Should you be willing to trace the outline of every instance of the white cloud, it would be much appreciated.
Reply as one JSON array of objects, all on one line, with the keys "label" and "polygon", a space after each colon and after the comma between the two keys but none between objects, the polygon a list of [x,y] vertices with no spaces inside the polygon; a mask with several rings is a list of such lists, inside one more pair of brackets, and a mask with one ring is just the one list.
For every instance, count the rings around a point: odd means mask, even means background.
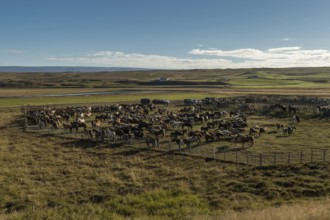
[{"label": "white cloud", "polygon": [[97,51],[61,57],[53,56],[47,58],[48,60],[61,62],[64,65],[79,65],[102,66],[131,67],[159,68],[170,69],[193,69],[230,68],[247,68],[270,67],[304,67],[325,66],[329,66],[330,62],[330,52],[327,50],[304,50],[300,47],[281,47],[265,50],[261,50],[250,48],[224,51],[213,48],[202,50],[204,49],[192,49],[189,53],[191,57],[185,58],[179,58],[167,56],[155,55],[149,55],[137,53],[125,53],[117,51]]},{"label": "white cloud", "polygon": [[288,41],[286,42],[290,41],[294,41],[298,39],[294,38],[290,38],[286,37],[279,40],[284,41]]},{"label": "white cloud", "polygon": [[290,51],[300,50],[302,48],[300,47],[279,47],[281,48],[276,48],[268,49],[267,52],[274,53],[279,53],[283,52]]},{"label": "white cloud", "polygon": [[306,67],[311,66],[330,66],[330,52],[326,50],[302,50],[301,47],[282,47],[278,48],[272,48],[265,51],[254,49],[241,49],[228,51],[216,50],[215,49],[209,50],[192,49],[189,54],[215,56],[223,58],[231,57],[232,58],[239,58],[244,60],[239,63],[235,63],[235,67],[294,67],[301,66]]},{"label": "white cloud", "polygon": [[252,56],[255,60],[256,59],[259,57],[261,58],[265,56],[264,52],[254,49],[247,48],[249,49],[242,49],[227,51],[218,50],[215,48],[210,48],[209,50],[195,49],[194,49],[189,52],[190,54],[199,55],[211,55],[215,56],[228,57],[243,58],[250,59]]},{"label": "white cloud", "polygon": [[25,53],[25,52],[21,50],[10,49],[8,50],[2,50],[6,53],[17,55],[21,55]]},{"label": "white cloud", "polygon": [[155,55],[148,55],[136,53],[129,54],[121,52],[113,51],[94,51],[96,52],[91,52],[68,57],[59,57],[53,56],[46,58],[49,60],[56,61],[60,61],[77,65],[105,66],[128,67],[140,67],[153,68],[176,69],[184,69],[207,68],[222,68],[230,65],[231,61],[229,60],[219,58],[207,59],[180,58],[171,57],[167,56]]}]

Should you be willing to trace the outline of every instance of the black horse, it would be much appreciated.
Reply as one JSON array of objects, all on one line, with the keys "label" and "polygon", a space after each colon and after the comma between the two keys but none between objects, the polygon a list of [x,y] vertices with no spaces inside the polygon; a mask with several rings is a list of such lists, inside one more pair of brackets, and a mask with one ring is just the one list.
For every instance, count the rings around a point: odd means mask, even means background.
[{"label": "black horse", "polygon": [[72,129],[75,129],[77,132],[79,127],[83,127],[85,131],[87,127],[86,124],[86,123],[75,122],[71,122],[70,132],[72,132]]}]

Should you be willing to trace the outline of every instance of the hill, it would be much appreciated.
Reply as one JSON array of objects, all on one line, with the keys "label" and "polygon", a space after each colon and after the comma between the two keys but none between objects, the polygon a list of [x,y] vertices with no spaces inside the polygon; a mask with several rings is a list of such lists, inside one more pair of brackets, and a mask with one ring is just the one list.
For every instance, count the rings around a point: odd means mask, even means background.
[{"label": "hill", "polygon": [[14,72],[18,73],[19,72],[53,72],[51,73],[58,72],[106,72],[111,71],[109,72],[116,71],[126,71],[145,70],[149,70],[147,69],[141,68],[121,67],[96,67],[76,66],[0,66],[0,72]]}]

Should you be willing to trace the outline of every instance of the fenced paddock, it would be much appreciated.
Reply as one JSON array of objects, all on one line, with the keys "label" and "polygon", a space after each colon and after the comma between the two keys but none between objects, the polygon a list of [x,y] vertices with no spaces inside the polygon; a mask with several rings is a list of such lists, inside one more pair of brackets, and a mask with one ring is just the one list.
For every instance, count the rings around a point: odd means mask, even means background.
[{"label": "fenced paddock", "polygon": [[[118,139],[114,141],[107,139],[101,141],[110,147],[114,144],[121,144],[123,147],[128,146],[136,148],[146,148],[151,151],[159,151],[170,154],[173,153],[182,155],[202,158],[235,164],[245,165],[260,166],[286,165],[295,164],[299,164],[317,162],[330,162],[330,156],[329,149],[325,148],[321,148],[305,149],[300,151],[272,152],[255,152],[249,151],[249,147],[243,148],[238,144],[232,144],[235,146],[218,146],[220,147],[209,146],[205,143],[192,145],[191,147],[184,146],[180,149],[170,141],[161,141],[158,146],[148,147],[147,146],[144,139],[139,140],[133,139]],[[48,128],[41,128],[38,126],[29,126],[27,131],[31,132],[46,133],[52,135],[56,135],[59,137],[70,137],[77,140],[91,140],[81,133],[71,133],[67,131],[59,130]]]},{"label": "fenced paddock", "polygon": [[[266,166],[286,164],[294,164],[316,162],[330,162],[330,149],[327,145],[330,139],[326,133],[328,125],[321,121],[311,120],[307,117],[318,113],[314,103],[305,103],[293,102],[294,106],[299,109],[299,114],[308,116],[299,124],[296,133],[290,136],[283,135],[282,131],[276,130],[276,122],[280,121],[287,124],[292,123],[292,115],[288,112],[283,112],[279,109],[273,110],[268,115],[267,111],[271,111],[268,105],[276,103],[270,100],[266,103],[262,103],[262,101],[248,104],[250,107],[255,109],[262,114],[257,115],[252,111],[247,111],[249,127],[257,125],[267,124],[269,132],[257,138],[254,146],[250,147],[248,142],[244,148],[240,143],[226,142],[221,141],[217,142],[208,142],[203,139],[202,143],[192,144],[190,148],[183,144],[180,150],[176,143],[172,143],[168,133],[172,131],[176,128],[171,128],[167,133],[167,137],[160,140],[158,146],[148,147],[146,143],[144,139],[137,140],[132,138],[111,140],[107,138],[100,140],[93,139],[93,141],[100,142],[109,147],[120,144],[123,146],[127,145],[139,148],[145,148],[147,147],[151,150],[161,151],[165,153],[173,153],[232,163],[257,166]],[[84,134],[82,130],[71,132],[62,128],[45,127],[41,125],[29,124],[25,116],[24,128],[28,132],[35,132],[46,133],[60,137],[69,137],[75,140],[87,140],[92,140]],[[26,115],[27,110],[35,109],[37,110],[41,107],[30,107],[26,108],[22,108],[22,112]],[[197,130],[202,124],[196,123],[193,127]],[[235,103],[234,107],[240,108]],[[229,103],[227,107],[232,107]],[[93,119],[89,119],[88,123]],[[218,107],[222,110],[224,108]]]},{"label": "fenced paddock", "polygon": [[[211,147],[204,144],[194,145],[190,147],[182,147],[180,151],[177,145],[173,145],[173,143],[166,141],[160,143],[158,147],[149,147],[148,149],[152,151],[159,151],[167,153],[172,153],[203,158],[242,165],[263,166],[283,165],[298,164],[318,162],[330,162],[330,156],[329,149],[323,148],[306,149],[299,151],[275,152],[251,152],[248,148],[234,147]],[[140,148],[145,148],[147,145],[141,145],[141,142],[135,142],[133,139],[127,142],[129,146]]]},{"label": "fenced paddock", "polygon": [[[152,151],[159,151],[170,154],[172,153],[189,156],[197,157],[242,165],[265,166],[299,164],[317,162],[330,162],[330,150],[326,148],[317,148],[292,151],[274,152],[256,152],[250,151],[250,147],[243,148],[240,144],[229,143],[228,145],[216,147],[207,145],[206,143],[192,145],[191,147],[182,146],[181,151],[177,145],[169,141],[160,141],[158,146],[148,147],[145,142],[145,139],[135,140],[137,139],[125,139],[127,140],[117,139],[115,142],[111,140],[106,139],[101,141],[110,147],[114,144],[122,144],[123,147],[128,146],[138,148],[146,148]],[[59,130],[48,128],[41,128],[37,126],[29,126],[27,131],[31,132],[46,133],[52,135],[70,137],[79,140],[90,140],[81,133],[71,133],[67,131]]]}]

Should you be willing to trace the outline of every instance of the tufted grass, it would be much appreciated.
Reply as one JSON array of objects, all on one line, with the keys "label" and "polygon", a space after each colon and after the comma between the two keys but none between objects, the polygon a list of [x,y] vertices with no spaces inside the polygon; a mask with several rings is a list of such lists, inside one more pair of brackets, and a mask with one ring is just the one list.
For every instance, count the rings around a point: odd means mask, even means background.
[{"label": "tufted grass", "polygon": [[[237,211],[245,213],[249,216],[264,214],[275,206],[281,213],[281,206],[287,212],[291,206],[286,205],[321,199],[321,202],[314,209],[319,210],[320,217],[328,203],[326,197],[330,195],[330,166],[329,162],[261,167],[235,165],[199,158],[151,151],[141,148],[123,147],[119,145],[114,146],[90,141],[81,141],[79,135],[60,135],[48,132],[23,132],[19,110],[7,108],[0,111],[1,130],[0,135],[0,218],[9,219],[121,219],[129,218],[140,219],[204,219],[239,216]],[[309,148],[311,143],[321,140],[326,133],[317,135],[317,130],[327,127],[327,121],[314,119],[302,121],[302,126],[311,128],[303,132],[312,134],[309,138],[301,139],[292,137],[293,147]],[[274,135],[267,137],[260,137],[256,146],[249,150],[267,152],[286,148]],[[278,140],[277,147],[263,147],[262,140],[268,143]],[[252,121],[256,123],[262,123],[264,119],[255,116]],[[227,213],[234,209],[234,214]],[[265,212],[263,207],[269,207]],[[296,206],[291,207],[294,211]]]},{"label": "tufted grass", "polygon": [[[0,219],[198,219],[326,219],[329,215],[330,177],[330,162],[315,162],[303,164],[280,165],[259,167],[238,165],[200,158],[146,150],[146,149],[81,140],[79,135],[61,134],[48,131],[38,132],[24,132],[21,113],[17,107],[22,105],[73,104],[84,104],[124,102],[137,102],[143,97],[176,100],[187,98],[203,98],[207,96],[223,96],[257,94],[262,95],[308,95],[329,97],[329,89],[327,80],[329,75],[327,68],[307,69],[267,69],[259,72],[260,79],[246,79],[246,73],[250,70],[218,70],[160,71],[107,74],[103,75],[87,74],[41,74],[42,78],[36,78],[36,89],[39,84],[46,87],[38,90],[25,88],[15,91],[15,88],[0,91],[1,98],[0,107],[0,117]],[[289,116],[278,118],[262,115],[256,115],[249,118],[249,126],[266,124],[273,133],[257,138],[256,145],[248,150],[253,153],[263,153],[307,150],[323,147],[329,149],[328,120],[321,117],[312,118],[306,115],[293,136],[285,137],[273,127],[276,122],[289,123]],[[213,81],[226,76],[229,87],[223,88],[211,87],[163,87],[158,89],[166,92],[144,94],[79,96],[75,97],[14,98],[15,96],[34,95],[49,93],[58,93],[96,91],[105,90],[96,87],[105,85],[107,91],[120,88],[111,81],[119,79],[140,79],[143,75],[145,80],[153,80],[163,76],[179,80]],[[55,86],[63,81],[61,77],[72,77],[70,83],[82,84],[80,88],[61,88],[48,90],[49,76],[54,78]],[[18,85],[23,85],[22,79],[32,80],[34,74],[1,75],[7,83],[11,80]],[[139,87],[140,91],[154,88]],[[224,144],[232,149],[239,146]],[[218,143],[214,143],[214,147],[223,147]],[[82,77],[78,81],[73,77]],[[135,85],[126,85],[132,89]]]}]

